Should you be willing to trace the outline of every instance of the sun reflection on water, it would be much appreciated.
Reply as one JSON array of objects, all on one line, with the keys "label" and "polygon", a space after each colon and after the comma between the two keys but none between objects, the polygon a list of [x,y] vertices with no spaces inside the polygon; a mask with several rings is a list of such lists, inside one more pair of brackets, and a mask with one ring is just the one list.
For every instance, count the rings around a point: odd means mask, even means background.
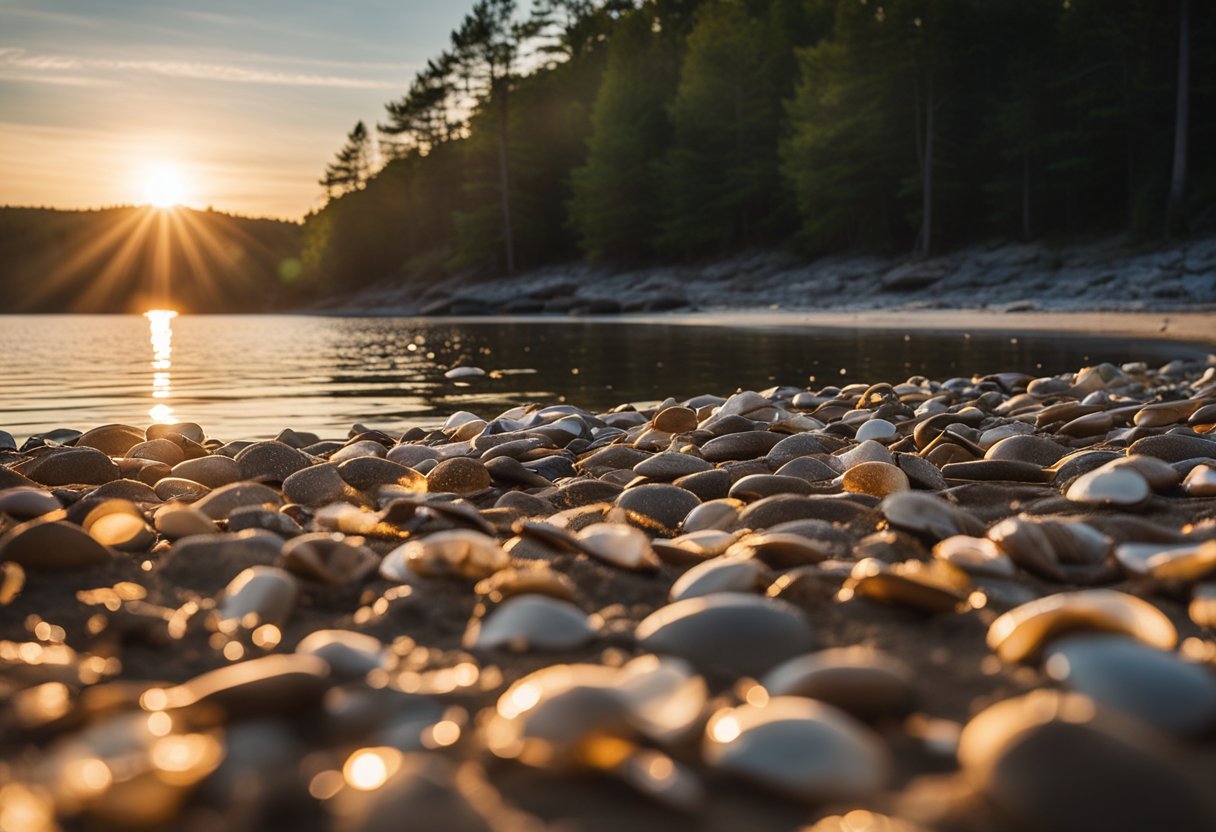
[{"label": "sun reflection on water", "polygon": [[171,378],[172,330],[172,320],[177,316],[177,312],[172,310],[149,310],[143,314],[149,320],[150,330],[150,339],[153,351],[152,370],[152,398],[159,401],[148,411],[153,423],[168,424],[176,421],[174,410],[165,400],[169,399],[172,391]]}]

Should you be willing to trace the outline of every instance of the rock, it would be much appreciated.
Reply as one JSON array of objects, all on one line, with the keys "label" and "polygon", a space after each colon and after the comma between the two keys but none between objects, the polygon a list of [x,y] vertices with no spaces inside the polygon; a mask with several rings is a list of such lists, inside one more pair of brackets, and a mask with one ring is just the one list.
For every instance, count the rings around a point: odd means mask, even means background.
[{"label": "rock", "polygon": [[581,646],[595,637],[599,625],[570,602],[541,595],[519,595],[503,601],[478,627],[472,628],[466,636],[465,644],[468,649],[485,650],[505,648],[514,652],[570,650]]},{"label": "rock", "polygon": [[673,602],[723,592],[753,592],[761,590],[769,581],[769,572],[762,562],[751,558],[718,556],[697,564],[681,575],[672,586],[669,597]]},{"label": "rock", "polygon": [[701,668],[717,670],[736,676],[747,675],[758,676],[781,662],[811,649],[810,627],[796,608],[786,603],[741,593],[718,593],[675,602],[657,610],[638,624],[635,636],[643,649],[663,655],[671,655],[686,659]]},{"label": "rock", "polygon": [[380,565],[380,559],[375,553],[359,542],[361,538],[347,538],[339,534],[312,533],[296,536],[286,542],[282,548],[281,563],[286,570],[304,579],[332,586],[357,585],[374,573]]},{"label": "rock", "polygon": [[681,453],[666,452],[655,455],[639,463],[633,467],[633,472],[639,476],[660,480],[670,481],[684,476],[714,469],[713,464],[699,457]]},{"label": "rock", "polygon": [[969,721],[962,734],[957,756],[968,779],[993,801],[1013,828],[1068,832],[1083,828],[1127,832],[1149,829],[1207,829],[1216,824],[1216,816],[1185,770],[1176,764],[1174,752],[1156,733],[1136,721],[1111,713],[1080,694],[1044,690],[994,704]]},{"label": "rock", "polygon": [[1108,589],[1093,589],[1073,592],[1056,593],[1016,607],[994,620],[988,630],[987,644],[1005,662],[1018,662],[1035,658],[1051,639],[1073,630],[1106,631],[1128,635],[1154,647],[1166,650],[1172,649],[1177,641],[1177,632],[1167,617],[1153,605],[1134,596]]},{"label": "rock", "polygon": [[184,537],[175,542],[168,552],[156,563],[156,572],[165,580],[182,587],[206,593],[215,593],[244,569],[254,566],[272,566],[278,559],[283,540],[271,533],[259,530],[248,530],[234,534],[213,534]]},{"label": "rock", "polygon": [[23,469],[22,473],[33,481],[46,486],[63,486],[76,484],[97,485],[119,479],[121,475],[118,468],[106,453],[93,448],[82,447],[57,449],[38,458]]},{"label": "rock", "polygon": [[460,494],[474,494],[488,489],[492,484],[490,475],[482,461],[463,457],[458,457],[440,462],[426,477],[427,490],[434,492],[444,492]]},{"label": "rock", "polygon": [[386,579],[399,582],[410,582],[410,574],[434,577],[453,577],[471,580],[479,580],[508,565],[510,559],[493,538],[472,530],[454,530],[437,532],[420,539],[409,541],[386,555],[380,566],[380,573]]},{"label": "rock", "polygon": [[1102,506],[1135,507],[1145,502],[1151,495],[1149,484],[1139,472],[1130,468],[1109,468],[1105,466],[1078,477],[1069,487],[1065,496],[1069,501],[1089,506]]},{"label": "rock", "polygon": [[866,494],[874,497],[882,498],[895,493],[909,491],[911,487],[908,478],[899,467],[885,462],[863,462],[849,468],[842,477],[842,486],[846,492]]},{"label": "rock", "polygon": [[323,660],[330,668],[333,675],[346,679],[360,679],[371,671],[384,668],[389,662],[389,656],[383,644],[374,636],[347,630],[315,630],[301,640],[294,651],[298,654],[314,656]]},{"label": "rock", "polygon": [[154,489],[157,496],[163,501],[181,500],[188,501],[196,501],[210,492],[210,488],[196,481],[175,477],[166,477],[158,481]]},{"label": "rock", "polygon": [[111,553],[80,527],[70,523],[44,519],[34,519],[13,527],[0,538],[0,561],[12,561],[30,571],[63,571],[92,568],[109,564],[112,559]]},{"label": "rock", "polygon": [[707,762],[713,767],[790,798],[811,803],[861,800],[883,788],[891,767],[890,754],[878,737],[855,719],[829,705],[796,697],[775,697],[762,707],[747,705],[720,710],[708,722],[702,751]]},{"label": "rock", "polygon": [[633,570],[652,570],[658,567],[658,560],[645,534],[632,526],[621,523],[595,523],[582,528],[574,541],[583,552],[599,560],[621,568]]},{"label": "rock", "polygon": [[237,482],[217,488],[193,504],[196,509],[214,520],[225,519],[238,509],[251,506],[256,506],[275,509],[282,505],[282,499],[276,491],[261,484]]},{"label": "rock", "polygon": [[331,463],[323,463],[302,469],[288,476],[282,483],[282,491],[287,500],[304,506],[317,507],[342,500],[349,494],[348,485],[339,473],[337,466]]},{"label": "rock", "polygon": [[185,453],[181,446],[168,439],[161,438],[153,440],[144,441],[130,448],[125,455],[127,459],[147,459],[167,465],[171,467],[180,463],[185,460]]},{"label": "rock", "polygon": [[13,518],[31,519],[63,508],[62,503],[53,495],[39,488],[19,486],[17,487],[0,490],[0,514],[6,514]]},{"label": "rock", "polygon": [[947,274],[948,269],[946,265],[933,262],[911,262],[895,268],[889,271],[880,278],[880,290],[884,292],[904,292],[925,289],[935,284]]},{"label": "rock", "polygon": [[236,454],[235,460],[240,470],[240,479],[250,481],[282,482],[293,474],[308,467],[312,463],[307,455],[296,449],[278,441],[266,441],[249,445]]},{"label": "rock", "polygon": [[[195,709],[204,714],[208,708],[217,708],[230,718],[245,718],[261,715],[276,715],[317,703],[330,685],[328,665],[318,657],[306,655],[272,655],[241,662],[204,673],[180,685],[162,691],[165,710]],[[152,701],[160,700],[162,696],[155,696]]]},{"label": "rock", "polygon": [[221,625],[233,628],[240,627],[251,630],[263,624],[270,624],[282,627],[294,611],[299,593],[296,580],[290,573],[278,568],[266,566],[254,566],[244,570],[231,580],[223,592],[223,597],[218,607]]},{"label": "rock", "polygon": [[1069,689],[1088,696],[1100,705],[1132,715],[1165,732],[1184,736],[1201,734],[1216,724],[1216,672],[1204,665],[1183,660],[1173,653],[1160,650],[1119,635],[1081,635],[1056,640],[1046,652],[1044,667],[1049,676]]},{"label": "rock", "polygon": [[1128,455],[1141,455],[1153,457],[1172,463],[1197,458],[1216,458],[1216,441],[1190,435],[1174,433],[1168,433],[1162,435],[1145,437],[1134,442],[1128,449]]},{"label": "rock", "polygon": [[129,501],[120,499],[108,499],[101,502],[89,511],[81,525],[87,533],[104,546],[125,551],[138,552],[145,551],[155,542],[156,536],[145,520],[138,507]]},{"label": "rock", "polygon": [[749,430],[736,433],[729,433],[706,442],[701,448],[703,458],[712,463],[717,463],[735,460],[745,460],[763,458],[785,438],[780,434],[762,430]]},{"label": "rock", "polygon": [[772,697],[799,696],[824,702],[864,720],[905,715],[913,706],[913,672],[905,663],[879,650],[865,647],[848,647],[830,649],[793,658],[772,669],[759,682]]},{"label": "rock", "polygon": [[654,417],[653,426],[657,430],[669,433],[687,433],[696,429],[698,421],[695,412],[689,408],[678,406],[673,406],[665,409]]},{"label": "rock", "polygon": [[628,511],[633,515],[639,515],[664,529],[676,529],[687,515],[702,502],[691,491],[672,485],[652,484],[640,486],[626,490],[615,501],[617,506]]},{"label": "rock", "polygon": [[393,485],[421,492],[427,490],[428,479],[411,468],[388,460],[375,457],[360,457],[343,461],[337,468],[338,475],[352,487],[359,490],[373,492],[383,485]]},{"label": "rock", "polygon": [[879,507],[885,517],[892,526],[912,533],[933,542],[955,535],[981,536],[984,531],[984,525],[978,518],[938,497],[912,492],[891,494],[883,500]]},{"label": "rock", "polygon": [[213,489],[237,482],[242,478],[241,466],[234,460],[228,457],[216,454],[194,459],[189,459],[174,466],[171,470],[172,477],[196,482]]},{"label": "rock", "polygon": [[112,424],[91,429],[80,436],[75,443],[76,448],[93,448],[100,451],[109,457],[121,457],[126,456],[129,450],[135,446],[145,441],[145,432],[130,425]]},{"label": "rock", "polygon": [[168,539],[173,541],[193,535],[212,534],[218,531],[214,522],[206,515],[191,506],[180,504],[170,504],[157,511],[154,520],[155,528]]}]

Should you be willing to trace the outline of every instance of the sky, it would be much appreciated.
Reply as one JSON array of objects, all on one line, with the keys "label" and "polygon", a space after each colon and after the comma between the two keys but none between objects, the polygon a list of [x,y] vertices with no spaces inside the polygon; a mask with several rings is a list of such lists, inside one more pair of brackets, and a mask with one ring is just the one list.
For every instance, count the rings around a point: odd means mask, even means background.
[{"label": "sky", "polygon": [[470,0],[85,0],[0,0],[0,204],[80,208],[146,203],[164,176],[177,181],[173,189],[183,205],[249,215],[298,219],[323,202],[318,178],[358,119],[371,125],[384,119],[384,104],[403,95],[416,71],[448,44],[448,34],[473,4]]}]

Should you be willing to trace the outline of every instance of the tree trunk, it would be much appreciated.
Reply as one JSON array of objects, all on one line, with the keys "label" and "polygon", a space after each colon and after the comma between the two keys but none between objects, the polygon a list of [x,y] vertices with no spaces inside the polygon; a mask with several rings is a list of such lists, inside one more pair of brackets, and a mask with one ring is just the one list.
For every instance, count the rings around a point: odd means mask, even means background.
[{"label": "tree trunk", "polygon": [[924,149],[924,157],[922,167],[922,223],[919,239],[919,253],[927,255],[931,251],[932,239],[932,223],[933,201],[932,197],[933,179],[934,110],[935,106],[933,92],[932,78],[930,77],[927,84],[926,97],[926,111]]},{"label": "tree trunk", "polygon": [[1167,217],[1168,227],[1173,227],[1179,223],[1182,213],[1187,181],[1190,63],[1189,0],[1181,0],[1179,34],[1177,91],[1173,162]]},{"label": "tree trunk", "polygon": [[497,89],[499,113],[499,130],[498,145],[501,203],[506,272],[514,275],[515,265],[513,231],[511,215],[508,162],[508,79],[504,77],[493,82]]}]

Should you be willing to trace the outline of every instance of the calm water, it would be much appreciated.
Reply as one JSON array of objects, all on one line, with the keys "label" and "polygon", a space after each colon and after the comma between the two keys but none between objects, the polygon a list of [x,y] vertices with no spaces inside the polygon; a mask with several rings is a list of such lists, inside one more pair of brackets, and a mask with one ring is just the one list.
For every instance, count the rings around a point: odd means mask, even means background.
[{"label": "calm water", "polygon": [[[54,427],[84,428],[110,422],[197,421],[212,435],[227,438],[270,437],[286,426],[342,437],[354,422],[393,430],[416,424],[434,424],[440,416],[461,408],[489,417],[517,403],[565,401],[596,409],[620,403],[785,384],[807,386],[856,381],[898,381],[916,373],[940,377],[1007,370],[1054,374],[1097,361],[1161,363],[1176,357],[1202,357],[1209,349],[1175,342],[1003,333],[973,335],[800,328],[729,328],[562,320],[460,323],[416,319],[285,316],[191,316],[154,320],[138,316],[0,316],[0,352],[6,360],[0,379],[0,427],[21,438]],[[463,363],[501,372],[465,385],[444,379],[443,372]]]}]

